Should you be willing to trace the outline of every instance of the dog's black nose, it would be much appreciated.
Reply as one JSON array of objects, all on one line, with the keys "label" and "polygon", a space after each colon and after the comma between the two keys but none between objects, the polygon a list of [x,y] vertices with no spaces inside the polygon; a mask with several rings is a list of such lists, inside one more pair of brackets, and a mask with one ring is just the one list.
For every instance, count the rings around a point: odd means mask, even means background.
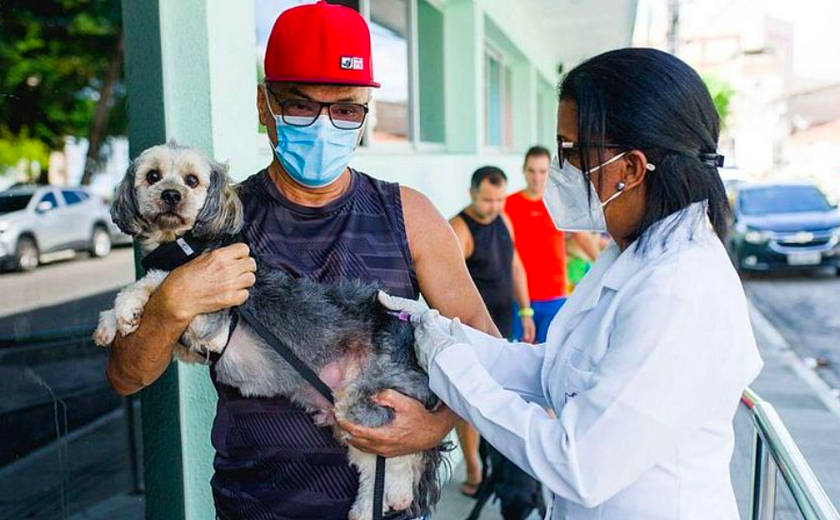
[{"label": "dog's black nose", "polygon": [[172,206],[177,205],[181,200],[181,195],[179,191],[170,189],[162,191],[161,198],[165,204]]}]

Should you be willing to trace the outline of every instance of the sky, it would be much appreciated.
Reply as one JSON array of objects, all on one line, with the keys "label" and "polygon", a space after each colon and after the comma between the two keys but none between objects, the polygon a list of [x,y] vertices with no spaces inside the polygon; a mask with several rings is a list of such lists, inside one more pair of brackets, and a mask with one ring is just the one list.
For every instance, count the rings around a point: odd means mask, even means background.
[{"label": "sky", "polygon": [[[704,26],[734,22],[757,9],[773,17],[792,22],[794,26],[794,74],[799,77],[827,82],[840,82],[840,0],[682,0],[685,12],[691,12],[692,19],[683,19],[682,23]],[[653,20],[653,25],[665,23],[667,12],[667,0],[639,0],[637,15],[637,30],[643,30],[648,19]]]}]

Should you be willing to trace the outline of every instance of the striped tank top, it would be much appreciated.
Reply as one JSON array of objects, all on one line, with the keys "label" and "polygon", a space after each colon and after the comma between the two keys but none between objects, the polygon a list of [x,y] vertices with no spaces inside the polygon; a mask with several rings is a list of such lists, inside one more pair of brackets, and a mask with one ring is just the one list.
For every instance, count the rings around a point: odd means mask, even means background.
[{"label": "striped tank top", "polygon": [[[358,487],[358,474],[349,464],[345,447],[337,443],[330,429],[316,427],[307,413],[284,398],[245,398],[234,388],[219,383],[213,378],[219,398],[212,434],[212,443],[216,451],[212,488],[217,511],[221,520],[346,520]],[[419,292],[404,225],[399,185],[382,181],[351,169],[350,189],[338,199],[322,207],[305,207],[289,201],[276,188],[266,169],[242,182],[238,190],[244,206],[245,226],[243,232],[253,255],[294,276],[303,276],[322,281],[357,279],[377,284],[391,294],[417,299]]]}]

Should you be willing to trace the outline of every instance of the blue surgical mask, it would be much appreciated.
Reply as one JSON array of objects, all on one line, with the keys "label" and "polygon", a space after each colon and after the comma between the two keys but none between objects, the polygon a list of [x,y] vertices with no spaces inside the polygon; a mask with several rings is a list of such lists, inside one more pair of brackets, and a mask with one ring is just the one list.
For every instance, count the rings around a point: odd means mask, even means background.
[{"label": "blue surgical mask", "polygon": [[[337,180],[350,162],[358,141],[359,130],[338,129],[332,123],[328,115],[320,115],[312,125],[303,127],[291,125],[285,122],[282,117],[272,113],[276,122],[277,142],[274,151],[284,169],[293,180],[304,186],[316,188],[328,186]],[[287,115],[286,120],[294,120]]]}]

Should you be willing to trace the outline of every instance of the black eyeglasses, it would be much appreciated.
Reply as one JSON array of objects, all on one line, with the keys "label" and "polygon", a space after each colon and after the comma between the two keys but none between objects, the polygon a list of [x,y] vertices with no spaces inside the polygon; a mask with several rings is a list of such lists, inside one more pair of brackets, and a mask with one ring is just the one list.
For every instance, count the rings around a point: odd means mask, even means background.
[{"label": "black eyeglasses", "polygon": [[574,153],[579,153],[581,146],[589,148],[616,149],[622,149],[627,148],[627,146],[618,144],[600,144],[584,142],[565,141],[558,138],[557,142],[558,154],[558,161],[561,167],[565,160],[570,158]]},{"label": "black eyeglasses", "polygon": [[292,126],[305,127],[312,125],[320,115],[324,107],[327,109],[332,124],[338,129],[353,130],[361,128],[369,111],[368,106],[362,104],[343,102],[321,102],[313,100],[299,99],[276,100],[281,108],[281,117],[284,122]]}]

